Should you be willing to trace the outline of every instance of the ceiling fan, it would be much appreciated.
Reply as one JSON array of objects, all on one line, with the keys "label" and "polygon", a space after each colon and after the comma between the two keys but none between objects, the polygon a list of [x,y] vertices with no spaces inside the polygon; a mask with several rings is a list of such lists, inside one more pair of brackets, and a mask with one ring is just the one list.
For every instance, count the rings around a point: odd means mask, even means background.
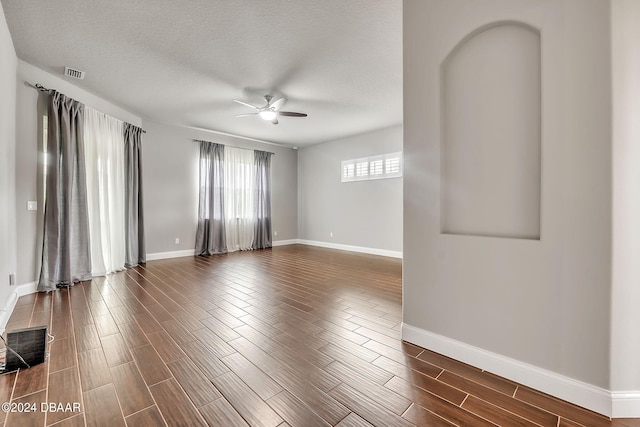
[{"label": "ceiling fan", "polygon": [[266,121],[270,121],[274,125],[278,124],[278,116],[289,117],[307,117],[306,113],[293,112],[287,111],[280,111],[281,108],[287,100],[286,98],[282,97],[274,101],[272,95],[265,95],[264,98],[266,102],[265,106],[260,107],[235,99],[232,101],[247,106],[257,111],[254,112],[236,115],[236,117],[241,117],[257,115]]}]

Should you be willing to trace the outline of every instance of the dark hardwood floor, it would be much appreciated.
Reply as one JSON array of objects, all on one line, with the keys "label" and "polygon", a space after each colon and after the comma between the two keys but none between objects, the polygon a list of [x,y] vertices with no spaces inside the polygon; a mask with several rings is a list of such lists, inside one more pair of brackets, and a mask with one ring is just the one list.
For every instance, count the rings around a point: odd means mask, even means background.
[{"label": "dark hardwood floor", "polygon": [[[401,341],[401,260],[295,245],[267,250],[216,256],[150,261],[144,266],[47,294],[34,294],[20,298],[6,330],[48,324],[54,337],[48,361],[32,368],[0,376],[0,402],[13,402],[13,409],[37,409],[31,412],[0,412],[0,422],[7,426],[207,426],[412,426],[618,426],[640,426],[638,420],[612,420],[467,365]],[[41,411],[41,404],[79,404],[79,410]]]}]

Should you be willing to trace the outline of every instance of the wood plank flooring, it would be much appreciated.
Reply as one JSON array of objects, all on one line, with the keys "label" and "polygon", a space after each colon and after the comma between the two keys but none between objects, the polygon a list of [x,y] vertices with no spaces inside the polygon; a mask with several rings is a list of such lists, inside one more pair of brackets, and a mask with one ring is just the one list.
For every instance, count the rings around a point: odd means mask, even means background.
[{"label": "wood plank flooring", "polygon": [[[489,373],[401,341],[401,260],[295,245],[265,250],[207,257],[189,257],[150,262],[139,267],[47,294],[34,294],[20,298],[6,330],[47,324],[54,338],[48,360],[39,366],[0,376],[0,400],[15,403],[14,408],[35,404],[35,412],[0,412],[0,425],[11,426],[271,426],[490,426],[640,426],[640,420],[611,420]],[[41,411],[41,403],[77,404],[74,411]]]}]

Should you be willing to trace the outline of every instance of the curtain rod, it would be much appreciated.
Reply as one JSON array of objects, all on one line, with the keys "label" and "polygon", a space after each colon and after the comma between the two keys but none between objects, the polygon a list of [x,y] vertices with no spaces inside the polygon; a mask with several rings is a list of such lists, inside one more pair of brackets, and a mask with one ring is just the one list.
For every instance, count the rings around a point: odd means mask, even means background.
[{"label": "curtain rod", "polygon": [[[241,147],[232,146],[225,144],[215,143],[217,144],[234,148],[246,150],[255,151],[254,149],[247,148]],[[214,143],[211,141],[209,141],[197,139],[192,139],[193,142],[201,142]],[[271,154],[275,156],[277,154],[275,153],[262,150],[257,150],[258,151],[262,151]]]},{"label": "curtain rod", "polygon": [[35,89],[42,92],[48,92],[51,90],[47,88],[38,83],[34,85],[26,81],[25,80],[24,84]]},{"label": "curtain rod", "polygon": [[[37,82],[35,85],[25,81],[24,83],[25,85],[37,90],[41,92],[49,92],[53,90],[45,87]],[[141,129],[143,133],[148,133],[145,131],[147,130]]]},{"label": "curtain rod", "polygon": [[297,147],[293,147],[289,145],[260,139],[243,136],[231,133],[223,132],[210,129],[192,126],[182,125],[168,122],[158,121],[158,123],[164,124],[169,126],[173,126],[209,133],[236,138],[259,143],[264,144],[272,145],[278,147],[292,149],[297,150]]}]

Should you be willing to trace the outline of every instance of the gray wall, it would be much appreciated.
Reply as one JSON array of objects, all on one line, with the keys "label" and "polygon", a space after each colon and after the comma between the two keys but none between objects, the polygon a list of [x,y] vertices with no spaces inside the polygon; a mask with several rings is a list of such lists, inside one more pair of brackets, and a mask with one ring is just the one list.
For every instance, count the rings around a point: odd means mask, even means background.
[{"label": "gray wall", "polygon": [[[610,294],[611,259],[611,100],[609,3],[598,0],[510,1],[429,0],[404,2],[404,274],[404,320],[405,324],[605,388],[609,386]],[[522,21],[540,30],[542,43],[541,230],[541,240],[533,240],[441,234],[441,143],[440,64],[460,41],[477,29],[496,21]],[[492,109],[493,97],[479,100],[485,108]],[[497,150],[492,157],[498,166],[503,159]]]},{"label": "gray wall", "polygon": [[[121,120],[137,125],[141,125],[141,118],[107,101],[77,87],[65,80],[19,60],[17,72],[17,98],[14,103],[17,113],[15,122],[17,144],[15,153],[16,201],[10,205],[16,217],[15,229],[17,233],[17,284],[25,284],[35,281],[39,272],[41,247],[41,228],[43,207],[42,166],[42,116],[47,113],[46,96],[32,88],[25,85],[25,81],[33,84],[40,83],[46,87],[55,89],[96,109]],[[27,201],[38,201],[38,211],[26,211]]]},{"label": "gray wall", "polygon": [[14,161],[16,142],[16,126],[15,122],[16,112],[16,74],[17,60],[11,37],[8,30],[3,10],[0,3],[0,95],[0,146],[0,310],[4,309],[10,292],[9,281],[9,274],[15,271],[16,258],[15,251],[16,236],[15,231],[15,213],[13,208],[15,204],[15,187],[14,183],[15,171]]},{"label": "gray wall", "polygon": [[612,2],[612,39],[613,119],[613,248],[612,285],[611,390],[640,390],[640,311],[637,306],[640,299],[640,264],[638,257],[640,250],[640,168],[640,128],[637,123],[640,110],[640,86],[637,81],[640,74],[640,3],[636,0],[617,0]]},{"label": "gray wall", "polygon": [[403,134],[402,125],[392,127],[299,149],[298,161],[298,177],[299,181],[298,196],[299,213],[298,218],[298,233],[300,239],[400,252],[402,248],[402,178],[397,178],[341,183],[341,161],[387,153],[399,152],[403,150]]},{"label": "gray wall", "polygon": [[[272,160],[272,202],[273,230],[278,232],[273,241],[293,239],[297,238],[297,154],[295,150],[190,128],[175,126],[144,120],[143,126],[147,132],[143,138],[143,174],[146,242],[148,254],[193,250],[197,225],[198,197],[198,171],[199,145],[191,139],[200,139],[237,147],[263,150],[276,153]],[[181,243],[174,244],[177,237]]]}]

